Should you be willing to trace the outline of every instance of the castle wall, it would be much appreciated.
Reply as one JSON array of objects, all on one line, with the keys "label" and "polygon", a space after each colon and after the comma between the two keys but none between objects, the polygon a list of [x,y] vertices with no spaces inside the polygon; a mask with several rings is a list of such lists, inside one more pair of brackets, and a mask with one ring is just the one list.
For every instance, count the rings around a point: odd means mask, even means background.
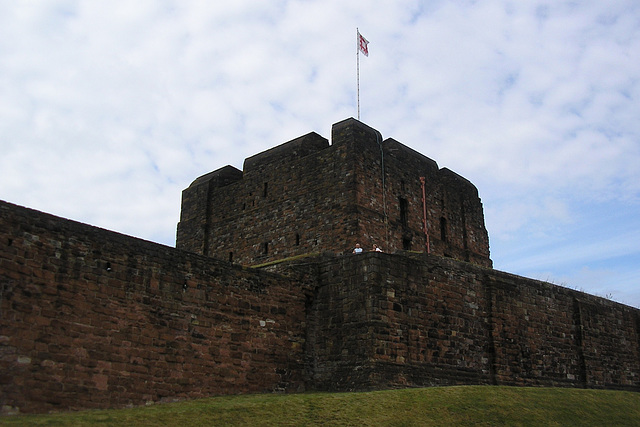
[{"label": "castle wall", "polygon": [[445,257],[411,253],[371,253],[337,256],[330,253],[279,263],[260,269],[250,269],[0,202],[0,406],[3,414],[130,406],[169,400],[238,393],[315,390],[366,390],[396,387],[465,384],[494,384],[612,388],[640,391],[640,311],[605,299]]},{"label": "castle wall", "polygon": [[[482,207],[476,188],[468,181],[446,169],[438,169],[437,163],[392,139],[384,140],[379,132],[352,118],[332,125],[332,144],[317,134],[311,133],[247,159],[240,179],[223,186],[208,184],[221,170],[198,178],[183,194],[181,220],[178,228],[177,247],[211,256],[244,264],[253,265],[311,252],[349,253],[356,242],[369,250],[375,242],[386,251],[409,250],[426,251],[427,247],[423,224],[425,205],[431,253],[490,266],[488,235],[485,228]],[[420,177],[426,177],[424,205]]]},{"label": "castle wall", "polygon": [[304,390],[305,293],[298,282],[281,276],[232,266],[226,263],[6,203],[0,201],[0,406],[3,414],[18,412],[43,412],[76,409],[118,407],[168,400],[238,393]]},{"label": "castle wall", "polygon": [[530,386],[557,386],[624,389],[640,391],[640,310],[565,288],[436,256],[403,256],[369,253],[320,263],[318,287],[310,311],[310,335],[318,337],[308,342],[307,356],[316,389],[337,391],[373,389],[394,387],[469,384],[492,384]]}]

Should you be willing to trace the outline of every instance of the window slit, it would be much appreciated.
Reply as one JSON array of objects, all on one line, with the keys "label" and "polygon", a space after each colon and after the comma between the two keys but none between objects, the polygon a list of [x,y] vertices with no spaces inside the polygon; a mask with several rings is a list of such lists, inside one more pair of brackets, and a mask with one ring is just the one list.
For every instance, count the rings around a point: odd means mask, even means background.
[{"label": "window slit", "polygon": [[443,242],[447,242],[447,224],[446,218],[442,217],[440,219],[440,227],[441,239]]},{"label": "window slit", "polygon": [[408,226],[408,203],[407,199],[401,198],[399,198],[400,216],[400,220],[401,224],[404,228]]}]

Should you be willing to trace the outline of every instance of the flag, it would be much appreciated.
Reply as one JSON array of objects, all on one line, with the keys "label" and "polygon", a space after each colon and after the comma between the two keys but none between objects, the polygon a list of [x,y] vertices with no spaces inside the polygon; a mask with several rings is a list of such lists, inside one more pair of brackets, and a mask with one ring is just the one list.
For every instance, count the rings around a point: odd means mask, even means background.
[{"label": "flag", "polygon": [[358,42],[359,50],[366,56],[368,56],[368,44],[369,42],[358,32]]}]

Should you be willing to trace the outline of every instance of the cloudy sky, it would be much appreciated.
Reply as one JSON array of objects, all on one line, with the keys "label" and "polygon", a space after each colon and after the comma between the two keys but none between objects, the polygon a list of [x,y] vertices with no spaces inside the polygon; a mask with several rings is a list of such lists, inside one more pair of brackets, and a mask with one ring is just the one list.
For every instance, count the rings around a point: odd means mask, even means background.
[{"label": "cloudy sky", "polygon": [[551,282],[640,307],[640,4],[637,0],[583,1],[373,1],[309,0],[254,1],[0,0],[0,199],[138,237],[173,246],[182,190],[198,176],[228,164],[241,168],[244,158],[314,130],[329,139],[331,124],[356,115],[356,27],[369,41],[369,57],[360,56],[361,120],[469,179],[477,186],[483,202],[495,269]]}]

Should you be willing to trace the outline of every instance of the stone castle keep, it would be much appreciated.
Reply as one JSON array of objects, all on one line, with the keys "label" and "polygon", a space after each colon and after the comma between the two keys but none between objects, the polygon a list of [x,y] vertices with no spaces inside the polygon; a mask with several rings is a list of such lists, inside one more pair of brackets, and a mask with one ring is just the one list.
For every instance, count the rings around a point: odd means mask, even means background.
[{"label": "stone castle keep", "polygon": [[[431,253],[490,267],[488,235],[484,225],[483,209],[476,188],[468,181],[448,169],[439,169],[436,162],[391,139],[383,141],[380,133],[350,118],[334,125],[332,131],[332,145],[317,133],[311,133],[245,160],[243,171],[227,166],[198,178],[183,193],[181,216],[177,236],[177,247],[192,252],[246,264],[255,264],[313,252],[350,252],[356,241],[368,249],[375,243],[389,251],[406,250],[426,251],[427,233]],[[425,181],[424,200],[420,177]],[[424,216],[430,229],[424,231]]]},{"label": "stone castle keep", "polygon": [[[333,125],[330,142],[314,132],[246,159],[242,171],[229,165],[196,179],[184,192],[175,249],[0,201],[0,411],[6,414],[120,407],[225,394],[319,390],[339,391],[465,384],[490,384],[606,388],[640,391],[640,310],[588,294],[492,269],[481,199],[472,183],[419,153],[352,118]],[[357,242],[366,249],[361,255],[350,253]],[[370,252],[374,243],[385,252]]]}]

